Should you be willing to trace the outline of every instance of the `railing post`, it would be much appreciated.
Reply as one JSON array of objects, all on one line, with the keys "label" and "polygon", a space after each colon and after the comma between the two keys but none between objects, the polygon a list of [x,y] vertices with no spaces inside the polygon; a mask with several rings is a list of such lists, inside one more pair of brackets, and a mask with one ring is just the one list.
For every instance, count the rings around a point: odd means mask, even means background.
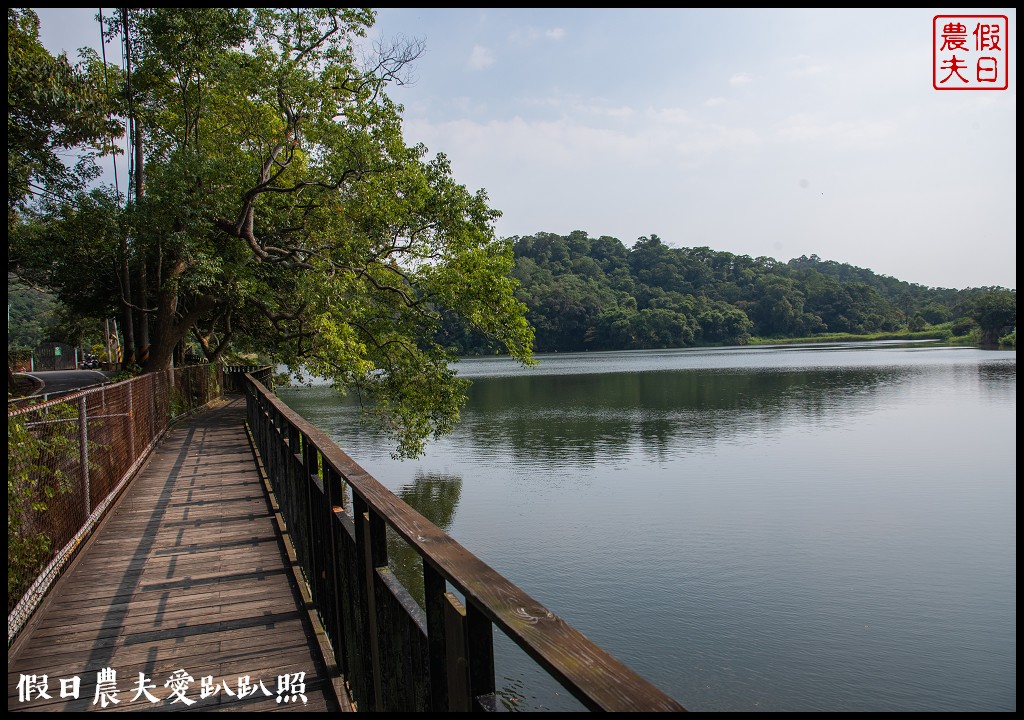
[{"label": "railing post", "polygon": [[479,610],[475,604],[467,599],[466,610],[466,633],[467,637],[466,648],[469,672],[470,694],[473,701],[473,710],[483,709],[477,705],[479,697],[492,695],[495,691],[495,681],[492,625],[489,619]]},{"label": "railing post", "polygon": [[449,602],[447,598],[447,584],[443,576],[424,559],[423,564],[425,609],[427,628],[432,710],[436,712],[449,712],[449,675],[446,645],[447,631],[446,615]]},{"label": "railing post", "polygon": [[308,551],[307,565],[310,569],[310,575],[307,579],[314,602],[318,604],[322,602],[323,577],[322,558],[323,553],[318,546],[318,503],[316,478],[319,477],[319,458],[316,450],[302,432],[296,429],[293,436],[298,438],[302,448],[294,448],[293,453],[298,454],[301,459],[302,475],[306,506],[303,521],[306,527],[306,540]]},{"label": "railing post", "polygon": [[81,464],[84,493],[85,516],[88,517],[91,513],[91,492],[90,485],[89,466],[87,414],[87,395],[83,395],[79,400],[79,428],[80,460]]},{"label": "railing post", "polygon": [[308,574],[309,560],[308,545],[306,541],[309,530],[305,514],[304,501],[308,492],[302,476],[306,470],[296,467],[300,443],[298,430],[292,422],[279,413],[282,424],[282,439],[284,443],[283,462],[284,477],[289,489],[288,493],[291,499],[291,516],[288,520],[289,526],[289,533],[292,537],[300,564],[305,570],[304,575]]},{"label": "railing post", "polygon": [[353,508],[355,512],[356,544],[357,552],[362,559],[363,588],[361,593],[365,600],[361,605],[366,643],[370,651],[372,692],[372,707],[366,709],[373,711],[384,711],[383,705],[377,606],[375,588],[376,567],[387,566],[386,530],[383,521],[367,504],[362,498],[357,495],[353,499]]},{"label": "railing post", "polygon": [[148,394],[150,401],[149,423],[150,429],[147,445],[152,442],[155,437],[156,396],[157,389],[154,380],[151,379],[146,381],[149,390]]},{"label": "railing post", "polygon": [[467,643],[466,610],[453,593],[445,592],[443,596],[446,691],[448,704],[447,712],[467,712],[473,709]]},{"label": "railing post", "polygon": [[[273,470],[273,460],[272,450],[270,443],[271,419],[265,407],[265,400],[261,394],[256,394],[256,412],[258,416],[257,426],[260,430],[259,440],[261,445],[261,451],[264,455],[264,460],[268,465],[269,470]],[[270,477],[271,485],[276,489],[276,478]]]},{"label": "railing post", "polygon": [[329,546],[327,562],[329,562],[331,573],[327,590],[328,597],[323,600],[328,603],[334,626],[334,645],[335,659],[343,675],[349,677],[349,666],[346,648],[346,636],[348,629],[345,624],[342,602],[342,594],[346,589],[342,586],[343,562],[339,549],[340,539],[337,534],[344,531],[341,527],[341,521],[335,514],[343,511],[343,492],[340,478],[324,458],[323,469],[323,480],[328,510],[328,540]]},{"label": "railing post", "polygon": [[132,380],[127,385],[127,409],[128,439],[130,454],[130,460],[129,465],[135,462],[136,457],[134,433],[134,410],[133,397],[136,381]]}]

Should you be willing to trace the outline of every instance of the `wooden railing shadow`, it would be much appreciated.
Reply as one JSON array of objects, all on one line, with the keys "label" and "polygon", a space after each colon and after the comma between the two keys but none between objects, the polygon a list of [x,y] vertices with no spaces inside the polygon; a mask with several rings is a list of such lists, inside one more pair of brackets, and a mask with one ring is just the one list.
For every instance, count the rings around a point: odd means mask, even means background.
[{"label": "wooden railing shadow", "polygon": [[[244,374],[249,430],[281,510],[311,597],[357,708],[370,711],[503,710],[495,685],[493,628],[505,634],[588,709],[612,711],[682,711],[686,708],[621,663],[467,550],[372,477],[318,429],[293,412],[263,384],[271,377],[269,369]],[[421,607],[388,569],[387,528],[398,534],[422,559],[426,609]]]}]

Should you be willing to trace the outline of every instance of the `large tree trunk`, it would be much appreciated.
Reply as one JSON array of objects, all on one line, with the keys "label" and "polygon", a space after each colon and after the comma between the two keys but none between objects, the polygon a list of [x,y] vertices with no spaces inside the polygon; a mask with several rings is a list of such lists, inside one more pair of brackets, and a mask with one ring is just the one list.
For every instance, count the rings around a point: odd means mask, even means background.
[{"label": "large tree trunk", "polygon": [[138,257],[136,271],[136,306],[140,309],[137,313],[137,349],[138,363],[142,366],[146,366],[150,350],[149,315],[144,309],[149,305],[146,261],[144,257]]},{"label": "large tree trunk", "polygon": [[143,367],[146,372],[162,371],[168,369],[172,366],[173,355],[173,351],[176,344],[172,337],[162,337],[161,333],[158,329],[155,339],[150,348],[147,362]]},{"label": "large tree trunk", "polygon": [[174,348],[191,326],[191,323],[182,326],[177,319],[178,299],[177,280],[186,267],[185,262],[180,260],[168,267],[166,273],[160,273],[161,281],[158,286],[156,301],[156,314],[148,357],[143,367],[147,371],[165,370],[171,367]]},{"label": "large tree trunk", "polygon": [[184,339],[181,339],[175,346],[173,353],[173,365],[176,367],[183,367],[185,364],[185,346]]},{"label": "large tree trunk", "polygon": [[186,268],[186,263],[180,260],[168,269],[157,295],[157,311],[148,361],[143,367],[146,372],[169,369],[172,365],[175,349],[185,338],[199,319],[217,308],[219,302],[212,296],[202,296],[190,298],[190,308],[180,318],[178,314],[179,298],[177,289],[177,279]]}]

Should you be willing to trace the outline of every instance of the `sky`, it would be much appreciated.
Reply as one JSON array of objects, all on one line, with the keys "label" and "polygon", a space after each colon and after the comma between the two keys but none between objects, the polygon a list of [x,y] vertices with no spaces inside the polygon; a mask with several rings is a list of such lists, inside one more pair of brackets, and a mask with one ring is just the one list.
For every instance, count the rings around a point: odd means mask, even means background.
[{"label": "sky", "polygon": [[[419,9],[380,8],[367,42],[422,39],[426,50],[412,68],[412,82],[391,88],[390,96],[403,105],[406,139],[450,158],[455,179],[473,191],[482,188],[502,215],[494,228],[500,237],[585,230],[591,237],[613,236],[630,248],[640,236],[657,235],[667,244],[785,260],[811,254],[933,288],[1016,287],[1016,9]],[[1006,15],[1008,58],[992,50],[1008,80],[1007,90],[941,91],[933,88],[933,18],[937,15]],[[53,52],[100,45],[96,9],[39,9],[43,43]],[[120,59],[119,49],[107,46],[108,59]]]}]

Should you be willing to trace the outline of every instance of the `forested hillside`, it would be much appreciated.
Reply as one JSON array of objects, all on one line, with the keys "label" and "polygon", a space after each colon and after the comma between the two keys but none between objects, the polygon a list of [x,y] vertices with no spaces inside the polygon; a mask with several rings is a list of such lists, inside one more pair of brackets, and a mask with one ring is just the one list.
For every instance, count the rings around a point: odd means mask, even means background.
[{"label": "forested hillside", "polygon": [[[976,299],[997,290],[1011,297],[1015,315],[1015,292],[989,288],[955,290],[921,286],[834,261],[824,261],[814,255],[783,262],[767,257],[753,258],[703,247],[671,247],[655,235],[639,238],[631,248],[611,236],[592,237],[577,230],[567,236],[546,233],[514,238],[514,276],[521,284],[517,297],[528,306],[528,318],[535,328],[537,352],[682,347],[705,344],[743,344],[753,336],[768,338],[804,337],[827,333],[866,334],[920,329],[961,319],[957,329],[963,333],[975,326]],[[450,325],[448,341],[465,353],[489,351],[471,336]]]}]

